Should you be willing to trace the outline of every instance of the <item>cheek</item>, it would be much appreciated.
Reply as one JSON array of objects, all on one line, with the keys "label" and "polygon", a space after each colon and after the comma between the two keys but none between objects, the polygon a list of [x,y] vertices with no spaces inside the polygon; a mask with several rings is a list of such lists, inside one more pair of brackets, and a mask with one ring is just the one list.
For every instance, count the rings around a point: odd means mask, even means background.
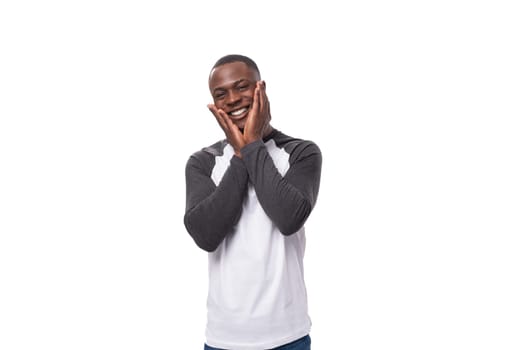
[{"label": "cheek", "polygon": [[223,109],[224,105],[223,101],[221,100],[214,100],[214,102],[215,106],[219,109]]},{"label": "cheek", "polygon": [[249,91],[244,94],[243,97],[245,100],[252,101],[254,97],[254,90],[250,91]]}]

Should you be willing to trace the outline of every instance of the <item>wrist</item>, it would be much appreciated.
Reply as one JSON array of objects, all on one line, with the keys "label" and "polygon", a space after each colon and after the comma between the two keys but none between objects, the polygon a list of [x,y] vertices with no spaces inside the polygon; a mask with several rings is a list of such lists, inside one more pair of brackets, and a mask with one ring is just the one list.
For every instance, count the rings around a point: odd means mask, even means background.
[{"label": "wrist", "polygon": [[245,139],[245,145],[258,141],[258,140],[262,140],[262,137],[258,136],[246,136]]}]

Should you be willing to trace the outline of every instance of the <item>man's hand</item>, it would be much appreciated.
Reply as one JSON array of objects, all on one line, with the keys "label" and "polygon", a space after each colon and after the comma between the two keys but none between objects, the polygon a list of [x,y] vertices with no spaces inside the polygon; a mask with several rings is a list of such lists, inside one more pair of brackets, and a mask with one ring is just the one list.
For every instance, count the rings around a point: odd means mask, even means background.
[{"label": "man's hand", "polygon": [[241,157],[240,150],[246,143],[242,133],[237,126],[233,123],[229,117],[222,109],[218,109],[214,104],[208,104],[209,109],[215,117],[220,126],[224,132],[228,141],[233,148],[237,157]]},{"label": "man's hand", "polygon": [[265,81],[257,81],[251,108],[246,118],[246,123],[243,132],[238,128],[224,111],[218,108],[213,104],[208,104],[209,109],[215,117],[226,136],[227,140],[233,148],[237,157],[241,157],[240,150],[247,144],[263,138],[268,130],[271,117],[269,103],[265,90]]},{"label": "man's hand", "polygon": [[262,139],[269,125],[271,117],[268,98],[265,91],[266,85],[264,81],[257,81],[253,101],[251,109],[248,115],[244,130],[244,134],[243,136],[245,144],[248,144],[257,140]]}]

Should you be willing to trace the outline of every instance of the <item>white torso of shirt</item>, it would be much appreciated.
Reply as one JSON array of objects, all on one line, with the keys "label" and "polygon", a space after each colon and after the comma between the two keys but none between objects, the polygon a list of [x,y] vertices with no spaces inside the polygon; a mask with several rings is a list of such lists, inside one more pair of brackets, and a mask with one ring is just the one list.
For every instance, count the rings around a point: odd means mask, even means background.
[{"label": "white torso of shirt", "polygon": [[[306,290],[304,281],[303,264],[305,245],[304,227],[291,236],[284,236],[266,214],[259,202],[254,188],[250,183],[243,204],[241,216],[233,231],[226,237],[217,250],[209,254],[208,324],[206,330],[207,345],[220,348],[250,350],[273,348],[295,340],[309,333],[311,323],[308,315]],[[289,168],[289,155],[284,149],[278,148],[273,140],[268,140],[265,145],[279,173],[284,176]],[[234,153],[233,147],[227,145],[222,156],[216,157],[211,177],[217,186],[229,166]]]}]

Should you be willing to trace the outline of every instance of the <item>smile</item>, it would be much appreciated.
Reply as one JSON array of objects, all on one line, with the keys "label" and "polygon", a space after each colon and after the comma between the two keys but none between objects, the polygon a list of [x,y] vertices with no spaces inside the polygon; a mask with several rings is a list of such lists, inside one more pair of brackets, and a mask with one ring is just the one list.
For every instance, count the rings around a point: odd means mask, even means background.
[{"label": "smile", "polygon": [[247,107],[243,107],[243,108],[229,112],[228,114],[236,119],[240,119],[240,117],[244,115],[244,114],[248,112],[248,108]]}]

